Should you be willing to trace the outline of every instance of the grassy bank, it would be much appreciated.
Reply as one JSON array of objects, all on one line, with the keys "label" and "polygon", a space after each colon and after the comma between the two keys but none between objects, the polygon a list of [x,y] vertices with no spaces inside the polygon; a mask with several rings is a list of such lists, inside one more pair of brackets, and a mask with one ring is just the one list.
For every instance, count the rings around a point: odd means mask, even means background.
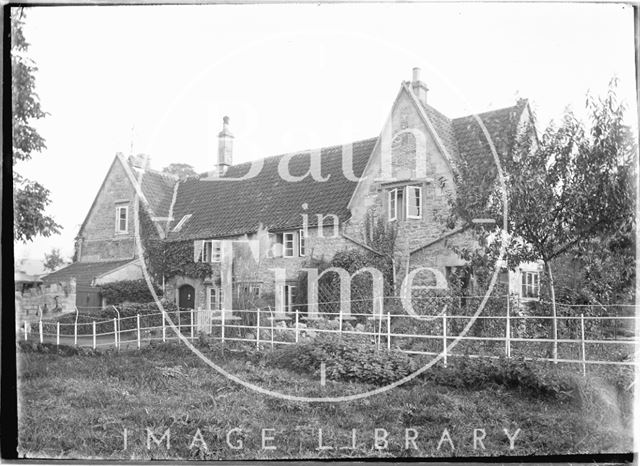
[{"label": "grassy bank", "polygon": [[[62,355],[53,347],[25,347],[18,353],[19,381],[19,454],[31,458],[47,457],[124,459],[175,458],[212,459],[464,456],[552,454],[632,451],[629,407],[622,389],[602,378],[568,374],[563,380],[510,366],[499,370],[473,363],[428,371],[428,375],[403,386],[372,397],[343,403],[296,402],[263,395],[229,380],[207,366],[184,346],[165,344],[126,353],[65,350]],[[214,345],[200,345],[215,362],[242,379],[271,390],[307,397],[338,396],[360,393],[377,387],[368,383],[327,380],[323,387],[314,367],[296,372],[284,368],[292,353],[261,355],[250,350],[231,352]],[[147,450],[147,427],[159,438],[169,428],[171,448],[152,442]],[[386,448],[374,448],[376,428],[380,439],[386,435]],[[520,428],[512,450],[504,428],[512,436]],[[128,429],[126,450],[123,429]],[[414,437],[417,449],[406,437]]]}]

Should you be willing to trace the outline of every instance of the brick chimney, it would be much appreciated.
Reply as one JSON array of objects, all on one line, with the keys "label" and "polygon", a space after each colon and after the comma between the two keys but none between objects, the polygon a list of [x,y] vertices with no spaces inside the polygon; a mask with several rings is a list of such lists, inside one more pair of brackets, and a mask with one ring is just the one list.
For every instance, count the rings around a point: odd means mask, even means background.
[{"label": "brick chimney", "polygon": [[224,175],[229,166],[233,164],[232,158],[233,148],[233,141],[234,137],[229,129],[229,116],[223,116],[223,126],[222,130],[218,135],[218,152],[217,169],[219,176]]},{"label": "brick chimney", "polygon": [[146,171],[150,168],[150,161],[151,157],[149,155],[140,153],[136,155],[130,155],[128,159],[129,164],[134,168]]},{"label": "brick chimney", "polygon": [[414,66],[413,70],[411,85],[412,91],[419,101],[425,105],[427,104],[427,97],[428,89],[425,83],[420,80],[420,68]]}]

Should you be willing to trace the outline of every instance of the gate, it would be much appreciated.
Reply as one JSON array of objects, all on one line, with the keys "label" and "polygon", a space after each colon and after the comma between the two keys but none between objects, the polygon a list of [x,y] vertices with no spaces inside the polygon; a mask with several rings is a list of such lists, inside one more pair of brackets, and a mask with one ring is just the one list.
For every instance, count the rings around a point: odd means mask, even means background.
[{"label": "gate", "polygon": [[212,330],[213,315],[215,311],[211,310],[203,309],[199,309],[195,311],[195,322],[196,326],[195,328],[198,333],[202,332],[207,334],[211,334]]}]

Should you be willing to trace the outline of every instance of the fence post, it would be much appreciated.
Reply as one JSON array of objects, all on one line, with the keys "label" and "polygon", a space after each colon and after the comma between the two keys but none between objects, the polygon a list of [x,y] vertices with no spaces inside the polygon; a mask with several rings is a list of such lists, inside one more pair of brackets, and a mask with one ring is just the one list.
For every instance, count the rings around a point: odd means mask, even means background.
[{"label": "fence post", "polygon": [[223,310],[221,310],[221,342],[224,343],[225,337],[225,311]]},{"label": "fence post", "polygon": [[140,315],[138,314],[136,315],[137,331],[137,346],[139,350],[141,346],[141,338],[140,319]]},{"label": "fence post", "polygon": [[[181,314],[179,306],[178,305],[177,309],[178,331],[179,335],[181,335]],[[180,338],[178,336],[178,343],[180,342]]]},{"label": "fence post", "polygon": [[60,342],[60,322],[57,322],[56,325],[56,345],[59,346]]},{"label": "fence post", "polygon": [[443,336],[443,352],[444,356],[443,359],[444,367],[447,367],[447,328],[446,311],[446,307],[445,309],[442,316]]},{"label": "fence post", "polygon": [[118,340],[117,323],[117,319],[115,318],[113,319],[114,327],[114,344],[117,349],[118,347]]},{"label": "fence post", "polygon": [[261,309],[257,308],[257,315],[256,334],[256,347],[259,348],[260,336],[260,310]]},{"label": "fence post", "polygon": [[166,328],[164,314],[161,314],[162,326],[162,339],[163,343],[166,342]]},{"label": "fence post", "polygon": [[40,343],[43,343],[43,326],[41,318],[39,321],[39,329]]},{"label": "fence post", "polygon": [[270,314],[270,333],[271,347],[272,351],[274,347],[274,316],[272,312],[271,313],[271,309],[269,306]]},{"label": "fence post", "polygon": [[77,346],[77,316],[76,319],[74,323],[74,345]]},{"label": "fence post", "polygon": [[506,318],[506,322],[505,345],[505,349],[506,357],[510,359],[510,302],[510,297],[511,296],[507,295]]},{"label": "fence post", "polygon": [[296,308],[295,315],[295,342],[298,343],[299,339],[299,313],[297,309]]},{"label": "fence post", "polygon": [[23,339],[27,340],[28,338],[28,326],[27,321],[24,321],[24,332],[25,338]]},{"label": "fence post", "polygon": [[586,360],[585,343],[585,339],[584,320],[584,316],[585,315],[581,314],[581,334],[582,360],[583,372],[583,376],[586,376]]},{"label": "fence post", "polygon": [[95,351],[96,347],[96,324],[95,319],[92,324],[93,334],[93,339],[92,346]]},{"label": "fence post", "polygon": [[194,324],[195,326],[194,317],[194,311],[192,308],[190,311],[191,326],[190,332],[191,338],[193,341],[194,337]]},{"label": "fence post", "polygon": [[390,327],[391,323],[391,319],[390,312],[388,312],[387,315],[387,350],[390,351],[391,349],[391,329]]}]

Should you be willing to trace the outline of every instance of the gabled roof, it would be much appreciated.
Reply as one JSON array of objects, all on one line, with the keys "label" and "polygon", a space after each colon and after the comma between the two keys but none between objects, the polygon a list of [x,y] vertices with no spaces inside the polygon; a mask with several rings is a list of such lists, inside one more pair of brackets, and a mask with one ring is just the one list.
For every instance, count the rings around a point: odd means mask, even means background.
[{"label": "gabled roof", "polygon": [[41,277],[42,281],[46,284],[65,282],[75,277],[77,285],[90,285],[95,278],[120,267],[130,262],[135,259],[127,259],[123,260],[106,262],[76,262],[45,276]]},{"label": "gabled roof", "polygon": [[142,191],[147,199],[154,214],[158,217],[168,217],[172,201],[174,187],[178,180],[175,176],[153,170],[145,170],[142,176],[141,185]]},{"label": "gabled roof", "polygon": [[[289,171],[294,177],[304,175],[309,170],[311,157],[321,157],[322,177],[330,176],[327,181],[319,182],[308,176],[297,182],[282,180],[277,169],[283,155],[266,158],[259,174],[252,178],[240,181],[230,181],[198,179],[190,179],[180,182],[173,210],[174,226],[184,215],[193,214],[180,231],[169,233],[168,238],[177,240],[231,237],[256,232],[260,224],[271,232],[301,227],[303,213],[307,213],[310,227],[318,224],[316,214],[335,214],[342,223],[351,216],[347,206],[357,182],[345,178],[342,168],[342,144],[315,151],[303,151],[290,156]],[[378,138],[373,138],[353,143],[353,173],[357,178],[361,175]],[[238,178],[248,173],[251,163],[230,166],[223,178]],[[303,210],[302,203],[308,204],[307,210]],[[332,224],[329,218],[324,224]]]},{"label": "gabled roof", "polygon": [[433,107],[427,104],[421,103],[422,106],[429,119],[432,123],[436,132],[442,141],[445,147],[454,160],[458,161],[460,157],[455,132],[451,120]]},{"label": "gabled roof", "polygon": [[[227,238],[255,232],[261,225],[271,231],[282,231],[301,227],[303,214],[308,214],[308,226],[317,226],[317,214],[335,214],[342,223],[350,218],[349,204],[358,183],[345,178],[342,169],[342,146],[338,145],[315,151],[305,151],[266,158],[259,174],[246,180],[232,181],[228,179],[241,177],[249,172],[252,163],[247,163],[231,166],[221,179],[189,178],[179,182],[174,193],[175,181],[164,179],[156,172],[142,181],[144,191],[157,217],[171,214],[172,219],[167,238],[171,240],[185,240],[215,238]],[[470,160],[476,157],[493,158],[485,136],[473,115],[450,119],[432,107],[414,100],[428,120],[441,145],[452,160]],[[485,112],[478,115],[487,129],[499,154],[504,155],[512,148],[517,129],[526,101],[520,101],[516,106]],[[311,157],[321,157],[322,176],[330,175],[329,181],[321,182],[309,176],[298,182],[283,181],[278,172],[279,163],[284,158],[290,158],[289,170],[292,175],[305,175],[309,169]],[[353,172],[356,177],[361,176],[377,143],[378,137],[353,143]],[[192,216],[176,233],[170,230],[186,215]],[[332,223],[329,219],[324,224]]]},{"label": "gabled roof", "polygon": [[[501,159],[512,150],[516,139],[517,129],[523,112],[528,106],[526,99],[521,99],[516,106],[508,107],[478,114],[478,116],[488,131],[498,154]],[[463,160],[472,161],[480,157],[492,157],[489,145],[481,127],[474,116],[470,115],[451,120],[458,146],[459,152]]]}]

